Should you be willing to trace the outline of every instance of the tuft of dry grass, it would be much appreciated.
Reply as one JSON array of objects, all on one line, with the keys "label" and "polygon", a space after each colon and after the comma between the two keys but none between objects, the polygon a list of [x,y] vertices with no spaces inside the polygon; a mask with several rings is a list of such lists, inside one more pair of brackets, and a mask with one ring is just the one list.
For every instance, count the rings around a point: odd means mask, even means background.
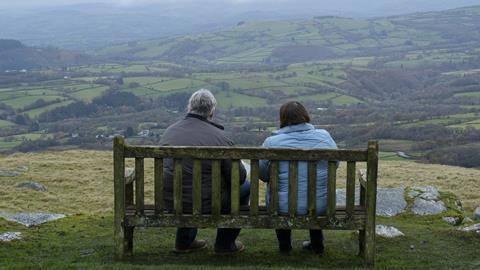
[{"label": "tuft of dry grass", "polygon": [[[50,152],[8,155],[0,157],[0,170],[13,170],[20,166],[28,166],[29,170],[20,176],[14,177],[0,177],[0,211],[43,211],[70,214],[101,214],[112,212],[113,200],[113,189],[112,152],[106,151],[74,150]],[[379,171],[379,187],[391,187],[421,185],[434,185],[442,191],[452,192],[459,197],[467,210],[471,210],[480,204],[480,170],[448,166],[416,163],[411,161],[381,161]],[[146,204],[153,201],[153,161],[148,158],[145,162],[145,176]],[[15,188],[16,184],[25,181],[34,181],[42,183],[48,188],[48,192],[41,192],[25,189]],[[338,186],[343,188],[346,178],[346,164],[342,163],[338,172]],[[133,160],[127,160],[127,166],[133,167]]]}]

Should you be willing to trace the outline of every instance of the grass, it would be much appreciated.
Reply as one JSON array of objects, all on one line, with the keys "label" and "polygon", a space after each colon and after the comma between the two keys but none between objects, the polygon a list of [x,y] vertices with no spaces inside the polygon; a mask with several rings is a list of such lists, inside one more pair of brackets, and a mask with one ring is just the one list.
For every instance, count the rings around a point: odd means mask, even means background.
[{"label": "grass", "polygon": [[[20,154],[0,157],[1,169],[14,169],[18,166],[27,165],[30,169],[22,176],[0,178],[2,185],[0,192],[0,211],[43,211],[69,214],[66,218],[29,228],[0,219],[0,232],[11,231],[21,232],[24,240],[0,243],[0,269],[201,269],[316,269],[337,268],[364,269],[363,260],[356,255],[358,251],[357,236],[352,231],[325,231],[326,256],[320,257],[305,253],[300,248],[302,241],[308,237],[308,231],[295,230],[293,234],[293,253],[289,256],[281,256],[277,251],[277,243],[273,230],[257,229],[243,229],[239,239],[244,242],[247,248],[243,253],[229,257],[220,257],[213,254],[211,246],[215,237],[215,229],[200,229],[198,238],[207,239],[211,247],[205,252],[180,256],[172,253],[175,231],[171,228],[136,228],[134,242],[134,256],[122,261],[113,260],[112,213],[113,198],[111,152],[72,150],[69,151]],[[394,218],[378,218],[377,223],[395,226],[406,235],[395,239],[376,238],[377,249],[376,268],[381,269],[474,269],[480,267],[480,262],[477,252],[480,248],[480,237],[458,231],[441,220],[440,216],[414,217],[410,214],[403,214]],[[478,198],[480,171],[455,167],[382,160],[380,164],[379,186],[423,185],[431,184],[439,187],[441,191],[448,191],[459,195],[467,209],[471,210]],[[16,182],[32,180],[45,184],[48,189],[46,193],[14,188]],[[146,160],[146,200],[152,199],[152,160]],[[338,179],[345,179],[345,164],[341,163]],[[444,199],[452,197],[442,193]],[[128,167],[134,163],[129,159]],[[445,200],[450,207],[451,200]]]},{"label": "grass", "polygon": [[[60,212],[70,214],[102,214],[109,213],[112,209],[113,197],[105,194],[113,194],[111,152],[101,151],[70,150],[70,151],[21,154],[0,157],[0,170],[13,169],[25,165],[29,167],[29,171],[22,175],[14,178],[0,177],[2,188],[0,192],[0,209],[11,211],[28,211],[32,209],[44,211]],[[391,187],[421,185],[433,185],[444,191],[452,192],[458,196],[466,209],[471,210],[478,206],[480,185],[480,170],[449,166],[417,163],[412,161],[389,161],[381,159],[380,163],[378,183],[380,187]],[[146,170],[145,197],[147,203],[153,201],[153,161],[146,158],[145,166]],[[16,189],[15,185],[19,182],[32,180],[45,184],[50,191],[44,193]],[[342,162],[338,171],[338,187],[344,187],[346,178],[346,164]],[[134,167],[132,160],[128,160],[130,166]],[[82,196],[74,196],[70,194],[82,194]]]},{"label": "grass", "polygon": [[[198,238],[209,240],[210,247],[206,252],[183,255],[176,255],[171,252],[174,242],[174,229],[139,228],[135,230],[134,245],[134,256],[123,261],[115,261],[113,257],[112,224],[113,220],[111,214],[103,216],[75,215],[30,229],[11,223],[0,220],[0,227],[22,232],[24,240],[0,244],[0,269],[24,269],[28,268],[47,269],[293,269],[319,269],[335,268],[364,269],[363,260],[355,254],[358,252],[356,237],[353,232],[325,231],[326,256],[320,257],[300,251],[301,241],[308,237],[305,231],[294,231],[293,237],[294,250],[290,256],[281,256],[277,251],[277,245],[273,230],[247,229],[242,231],[239,238],[247,247],[245,251],[235,256],[215,256],[210,248],[216,234],[213,229],[199,230]],[[380,219],[379,222],[395,226],[405,233],[405,237],[394,239],[377,238],[377,254],[376,265],[378,269],[419,269],[473,269],[480,266],[480,262],[476,253],[480,247],[479,237],[455,231],[437,218],[412,218],[408,215],[393,219]]]},{"label": "grass", "polygon": [[9,121],[3,120],[0,119],[0,127],[3,127],[14,126],[15,124]]}]

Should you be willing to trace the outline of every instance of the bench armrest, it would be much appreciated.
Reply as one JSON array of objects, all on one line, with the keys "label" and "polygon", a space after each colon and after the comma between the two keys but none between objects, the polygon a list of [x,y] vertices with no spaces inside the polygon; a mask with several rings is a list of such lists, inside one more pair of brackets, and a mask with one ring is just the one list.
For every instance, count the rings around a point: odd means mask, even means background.
[{"label": "bench armrest", "polygon": [[133,168],[125,168],[125,174],[124,172],[125,180],[125,185],[127,185],[133,183],[135,180],[135,169]]},{"label": "bench armrest", "polygon": [[366,188],[367,184],[367,173],[366,169],[361,169],[358,171],[359,177],[359,181],[361,185],[365,188]]}]

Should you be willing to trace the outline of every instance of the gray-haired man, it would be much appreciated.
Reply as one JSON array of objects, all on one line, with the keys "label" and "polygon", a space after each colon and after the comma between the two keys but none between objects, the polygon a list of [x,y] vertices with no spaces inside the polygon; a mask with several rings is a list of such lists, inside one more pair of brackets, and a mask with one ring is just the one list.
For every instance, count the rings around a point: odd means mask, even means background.
[{"label": "gray-haired man", "polygon": [[[162,137],[160,144],[165,145],[188,146],[231,146],[235,143],[224,135],[223,126],[213,122],[213,116],[216,106],[216,99],[210,91],[205,89],[201,89],[192,94],[189,100],[187,109],[188,113],[185,118],[168,127]],[[206,248],[206,240],[195,240],[197,228],[177,228],[175,251],[181,253],[190,252]],[[239,241],[235,241],[241,229],[218,229],[215,244],[215,253],[230,253],[244,250],[244,245]],[[183,210],[187,213],[192,213],[192,173],[193,165],[190,160],[182,160],[182,174]],[[205,161],[202,164],[202,213],[211,213],[211,162]],[[221,172],[222,194],[222,213],[228,213],[230,205],[230,192],[231,162],[223,159]],[[173,160],[165,160],[164,165],[165,184],[164,195],[167,209],[173,209]],[[247,205],[249,198],[249,182],[245,181],[246,177],[245,168],[241,164],[240,173],[241,188],[240,193],[241,205]]]}]

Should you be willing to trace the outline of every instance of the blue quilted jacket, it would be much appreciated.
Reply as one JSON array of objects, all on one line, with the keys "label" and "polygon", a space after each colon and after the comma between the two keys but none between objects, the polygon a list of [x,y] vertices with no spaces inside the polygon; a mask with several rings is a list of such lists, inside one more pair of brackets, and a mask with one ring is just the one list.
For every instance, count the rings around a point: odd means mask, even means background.
[{"label": "blue quilted jacket", "polygon": [[[313,148],[318,149],[336,149],[337,147],[335,142],[327,131],[322,129],[317,129],[312,125],[308,123],[295,125],[284,127],[272,133],[272,135],[265,140],[262,146],[269,148],[302,148],[309,149]],[[317,178],[316,189],[317,213],[321,214],[325,212],[327,199],[327,161],[319,161],[317,164]],[[298,189],[297,214],[304,215],[307,213],[307,205],[308,167],[307,162],[303,161],[298,163]],[[279,180],[278,191],[279,205],[278,210],[280,214],[288,214],[288,161],[279,161]],[[265,160],[260,160],[260,173],[262,181],[269,182],[269,161]],[[266,196],[267,207],[269,200],[269,185]]]}]

